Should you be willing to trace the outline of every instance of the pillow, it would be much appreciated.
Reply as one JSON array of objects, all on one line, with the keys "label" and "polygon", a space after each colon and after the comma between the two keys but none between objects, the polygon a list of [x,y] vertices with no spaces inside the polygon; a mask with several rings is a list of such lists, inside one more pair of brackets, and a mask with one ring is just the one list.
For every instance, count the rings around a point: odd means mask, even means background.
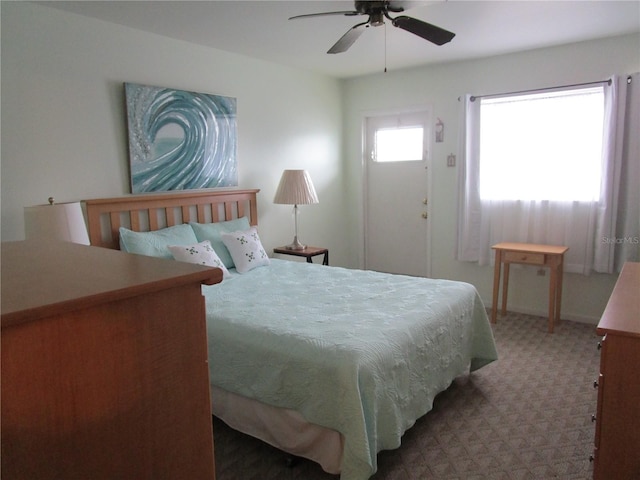
[{"label": "pillow", "polygon": [[125,252],[163,258],[171,259],[172,255],[168,248],[169,245],[190,245],[198,242],[193,230],[188,224],[182,224],[150,232],[136,232],[122,227],[119,229],[120,239],[120,248]]},{"label": "pillow", "polygon": [[237,231],[244,231],[250,228],[249,220],[246,216],[241,218],[223,222],[203,224],[201,223],[189,222],[195,234],[198,243],[209,239],[214,250],[227,268],[234,268],[234,262],[227,248],[224,244],[221,237],[222,233],[229,233]]},{"label": "pillow", "polygon": [[257,267],[271,264],[269,258],[260,241],[256,227],[252,227],[245,231],[238,231],[230,233],[223,233],[221,237],[224,244],[229,251],[233,259],[237,273],[245,273]]},{"label": "pillow", "polygon": [[210,242],[208,240],[191,245],[173,245],[168,247],[175,260],[183,262],[220,268],[223,273],[223,278],[228,278],[230,273],[218,256],[212,247]]}]

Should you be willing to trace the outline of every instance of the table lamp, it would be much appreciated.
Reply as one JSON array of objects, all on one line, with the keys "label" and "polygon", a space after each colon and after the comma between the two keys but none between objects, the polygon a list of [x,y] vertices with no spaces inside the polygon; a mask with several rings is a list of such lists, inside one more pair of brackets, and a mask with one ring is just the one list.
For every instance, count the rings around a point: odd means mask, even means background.
[{"label": "table lamp", "polygon": [[81,207],[79,202],[55,204],[53,198],[49,196],[49,204],[24,207],[25,235],[27,239],[59,240],[88,245],[90,244],[88,233]]},{"label": "table lamp", "polygon": [[274,203],[294,205],[295,229],[295,233],[293,242],[284,248],[291,250],[304,250],[307,246],[298,241],[298,205],[307,204],[315,204],[319,203],[317,195],[309,174],[306,170],[284,170],[274,198]]}]

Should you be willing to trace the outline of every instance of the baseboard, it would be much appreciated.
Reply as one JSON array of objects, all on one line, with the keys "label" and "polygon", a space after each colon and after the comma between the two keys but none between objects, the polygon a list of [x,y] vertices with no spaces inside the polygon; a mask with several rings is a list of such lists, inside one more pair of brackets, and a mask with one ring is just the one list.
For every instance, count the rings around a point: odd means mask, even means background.
[{"label": "baseboard", "polygon": [[[566,313],[562,312],[561,319],[592,325],[596,325],[600,322],[600,317],[593,317],[576,314]],[[530,315],[545,317],[548,317],[548,311],[541,311],[524,308],[516,307],[509,306],[508,311]],[[490,305],[490,303],[485,303],[485,305]],[[492,307],[488,306],[487,308],[489,309]]]}]

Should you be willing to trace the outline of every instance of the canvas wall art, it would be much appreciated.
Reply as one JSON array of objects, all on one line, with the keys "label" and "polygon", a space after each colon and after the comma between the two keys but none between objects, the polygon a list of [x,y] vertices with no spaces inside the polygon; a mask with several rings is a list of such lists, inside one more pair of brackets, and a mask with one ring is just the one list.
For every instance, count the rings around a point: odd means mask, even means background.
[{"label": "canvas wall art", "polygon": [[125,90],[128,126],[131,182],[131,193],[138,193],[237,186],[237,134],[236,99],[232,97],[191,92],[167,88],[148,86],[125,82]]}]

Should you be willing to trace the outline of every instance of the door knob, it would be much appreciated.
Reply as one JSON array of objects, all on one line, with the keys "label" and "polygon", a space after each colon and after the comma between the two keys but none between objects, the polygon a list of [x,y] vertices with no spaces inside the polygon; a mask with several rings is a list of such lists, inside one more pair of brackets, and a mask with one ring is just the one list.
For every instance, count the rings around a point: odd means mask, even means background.
[{"label": "door knob", "polygon": [[427,219],[428,218],[428,214],[427,212],[423,212],[421,215],[423,219]]}]

